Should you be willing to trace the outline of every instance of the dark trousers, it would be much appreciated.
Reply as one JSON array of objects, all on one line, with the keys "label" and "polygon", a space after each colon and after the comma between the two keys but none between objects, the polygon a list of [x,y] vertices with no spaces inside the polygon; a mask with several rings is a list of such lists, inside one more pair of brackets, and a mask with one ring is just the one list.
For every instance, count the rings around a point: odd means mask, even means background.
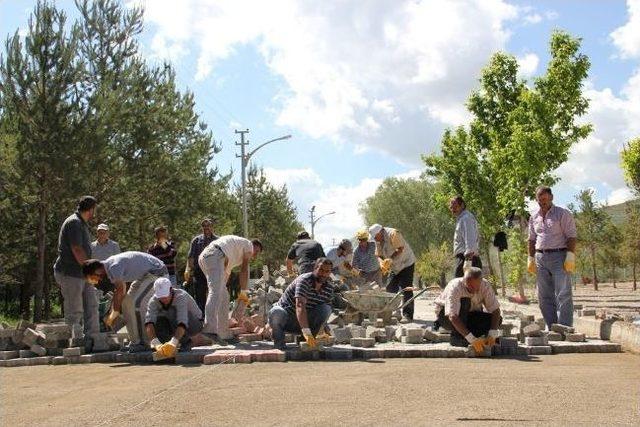
[{"label": "dark trousers", "polygon": [[203,314],[205,311],[205,306],[207,298],[208,288],[206,277],[200,269],[196,269],[193,276],[194,294],[194,298],[198,306]]},{"label": "dark trousers", "polygon": [[[389,282],[386,287],[386,291],[392,293],[398,293],[401,289],[412,286],[415,266],[415,264],[413,264],[396,273],[392,273]],[[413,319],[414,309],[414,301],[413,301],[403,309],[403,315],[409,319]],[[405,303],[413,297],[413,291],[405,291],[403,294],[403,302]]]},{"label": "dark trousers", "polygon": [[[454,273],[456,278],[464,276],[464,272],[463,268],[465,260],[464,254],[458,254],[455,256],[456,260],[455,271]],[[480,257],[475,254],[471,259],[473,268],[474,267],[482,268],[482,263]]]},{"label": "dark trousers", "polygon": [[[163,316],[158,316],[154,325],[157,338],[164,343],[170,340],[174,336],[177,325],[176,320]],[[189,343],[192,336],[201,332],[203,325],[202,321],[190,321],[187,329],[180,342],[183,346]]]},{"label": "dark trousers", "polygon": [[[459,318],[466,327],[474,336],[479,337],[487,334],[491,327],[491,314],[479,311],[470,311],[471,303],[470,298],[461,298],[460,303],[460,307]],[[448,317],[444,313],[444,307],[439,311],[437,321],[439,325],[451,331],[450,344],[456,346],[467,346],[468,344],[466,340],[455,328]]]}]

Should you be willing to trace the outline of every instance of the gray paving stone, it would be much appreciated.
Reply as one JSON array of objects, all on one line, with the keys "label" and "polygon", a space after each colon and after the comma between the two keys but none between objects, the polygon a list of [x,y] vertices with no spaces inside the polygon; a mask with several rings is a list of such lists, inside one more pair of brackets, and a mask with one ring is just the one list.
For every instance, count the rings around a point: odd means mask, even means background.
[{"label": "gray paving stone", "polygon": [[584,342],[585,340],[585,335],[580,333],[567,333],[565,336],[566,341],[573,342]]},{"label": "gray paving stone", "polygon": [[424,342],[424,339],[421,334],[420,336],[405,336],[401,337],[401,342],[405,344],[420,344]]},{"label": "gray paving stone", "polygon": [[548,345],[548,341],[546,336],[529,336],[525,337],[525,345],[528,346],[544,346]]},{"label": "gray paving stone", "polygon": [[549,341],[562,341],[563,339],[563,335],[560,333],[554,331],[550,331],[546,334],[548,342]]},{"label": "gray paving stone", "polygon": [[337,328],[332,331],[336,341],[336,343],[340,344],[344,344],[349,343],[351,338],[352,338],[350,329],[348,328]]},{"label": "gray paving stone", "polygon": [[375,344],[375,339],[371,338],[352,338],[350,341],[350,345],[354,347],[360,347],[364,348],[373,347]]},{"label": "gray paving stone", "polygon": [[501,348],[517,348],[518,344],[518,342],[517,338],[513,337],[500,337],[498,340],[499,343]]},{"label": "gray paving stone", "polygon": [[7,351],[0,351],[0,360],[7,360],[17,358],[19,357],[19,351],[15,350],[11,350]]},{"label": "gray paving stone", "polygon": [[22,349],[23,350],[19,350],[19,358],[28,358],[35,357],[36,355],[35,353],[30,350]]},{"label": "gray paving stone", "polygon": [[562,334],[565,335],[569,333],[573,333],[575,332],[574,328],[569,326],[558,324],[552,324],[550,328],[551,331],[557,332]]},{"label": "gray paving stone", "polygon": [[551,346],[528,346],[524,345],[526,346],[521,346],[527,350],[527,354],[532,355],[550,355],[552,354],[552,350]]},{"label": "gray paving stone", "polygon": [[63,356],[67,357],[72,356],[79,356],[83,354],[84,352],[84,347],[71,347],[69,348],[63,349]]},{"label": "gray paving stone", "polygon": [[422,340],[423,336],[424,338],[425,329],[418,327],[419,328],[411,327],[409,328],[405,328],[405,332],[404,336],[410,337],[413,338],[419,338]]},{"label": "gray paving stone", "polygon": [[537,324],[535,322],[524,327],[522,333],[527,337],[540,337],[542,334],[542,328]]},{"label": "gray paving stone", "polygon": [[339,348],[333,347],[331,348],[327,348],[322,351],[320,355],[322,359],[329,360],[353,360],[353,349]]},{"label": "gray paving stone", "polygon": [[31,351],[39,356],[46,356],[47,354],[47,349],[37,344],[33,344],[30,348]]}]

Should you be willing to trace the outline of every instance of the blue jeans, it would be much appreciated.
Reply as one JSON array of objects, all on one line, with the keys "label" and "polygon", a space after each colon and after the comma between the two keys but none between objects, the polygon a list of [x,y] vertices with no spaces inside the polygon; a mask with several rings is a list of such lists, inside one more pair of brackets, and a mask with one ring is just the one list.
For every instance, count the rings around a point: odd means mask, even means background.
[{"label": "blue jeans", "polygon": [[537,270],[536,278],[539,303],[540,308],[546,324],[549,326],[554,323],[558,323],[569,326],[573,325],[573,311],[572,290],[570,276],[564,269],[564,263],[566,255],[566,250],[561,252],[541,253],[536,253],[535,258]]},{"label": "blue jeans", "polygon": [[[300,333],[301,329],[295,313],[291,314],[278,305],[274,305],[269,312],[268,321],[272,329],[272,333],[275,347],[283,350],[285,346],[285,332],[296,333]],[[327,304],[321,304],[311,309],[307,309],[307,319],[312,332],[315,336],[326,322],[332,311],[331,305]]]}]

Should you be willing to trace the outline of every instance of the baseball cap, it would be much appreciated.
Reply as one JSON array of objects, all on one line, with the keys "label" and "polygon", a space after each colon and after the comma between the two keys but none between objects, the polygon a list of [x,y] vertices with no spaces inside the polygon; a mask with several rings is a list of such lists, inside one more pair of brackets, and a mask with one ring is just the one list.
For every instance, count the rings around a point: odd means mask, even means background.
[{"label": "baseball cap", "polygon": [[158,298],[163,298],[169,296],[170,294],[171,283],[169,279],[165,277],[159,277],[154,283],[154,295]]},{"label": "baseball cap", "polygon": [[108,231],[110,230],[108,225],[104,223],[102,223],[97,226],[97,230],[103,230]]},{"label": "baseball cap", "polygon": [[369,232],[372,238],[376,236],[382,229],[383,227],[379,224],[373,224],[373,225],[369,227]]}]

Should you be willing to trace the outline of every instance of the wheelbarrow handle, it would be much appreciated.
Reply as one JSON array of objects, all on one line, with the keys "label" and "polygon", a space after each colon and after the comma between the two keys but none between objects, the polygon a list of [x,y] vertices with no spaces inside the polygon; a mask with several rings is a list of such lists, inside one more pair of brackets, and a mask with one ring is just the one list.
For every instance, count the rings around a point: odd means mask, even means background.
[{"label": "wheelbarrow handle", "polygon": [[[412,297],[410,299],[403,303],[399,309],[400,310],[401,310],[418,297],[428,290],[428,288],[424,288],[426,289],[423,289]],[[399,291],[402,292],[402,291],[403,290]]]},{"label": "wheelbarrow handle", "polygon": [[392,307],[394,305],[393,304],[397,303],[398,298],[402,296],[403,292],[402,288],[385,306],[381,311],[386,311]]}]

